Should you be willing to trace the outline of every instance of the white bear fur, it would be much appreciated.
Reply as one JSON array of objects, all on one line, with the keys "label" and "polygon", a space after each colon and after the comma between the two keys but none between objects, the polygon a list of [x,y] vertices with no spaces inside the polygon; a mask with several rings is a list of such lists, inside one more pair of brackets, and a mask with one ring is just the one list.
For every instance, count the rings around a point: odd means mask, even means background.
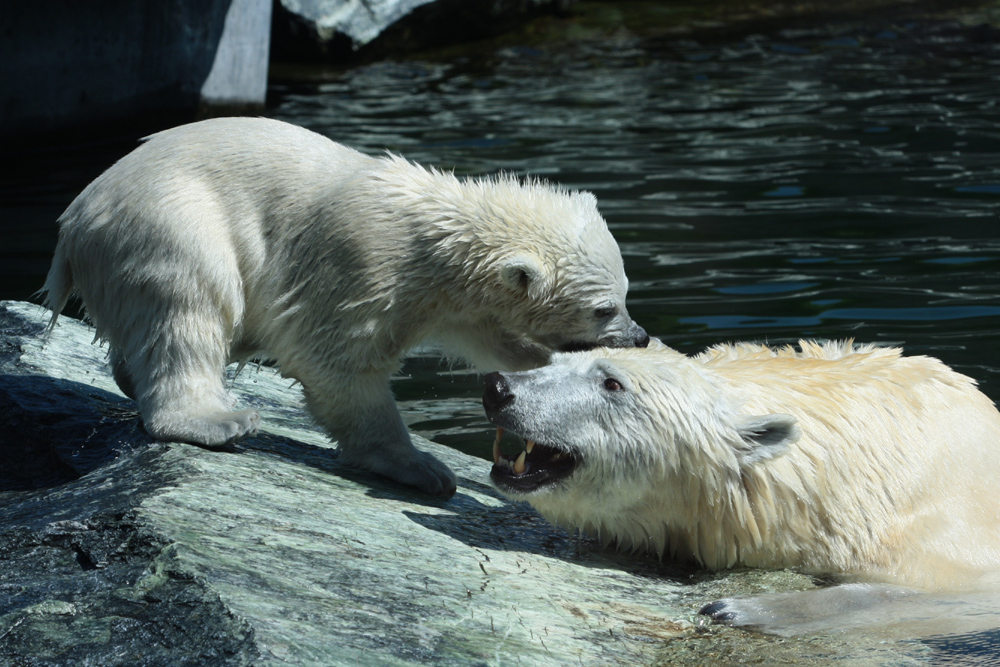
[{"label": "white bear fur", "polygon": [[571,344],[633,345],[645,336],[624,308],[627,283],[619,250],[597,210],[594,196],[504,176],[464,181],[391,155],[374,159],[294,125],[263,119],[226,118],[199,122],[156,134],[89,185],[61,216],[59,241],[44,291],[54,322],[72,292],[80,296],[99,337],[110,344],[110,357],[120,388],[137,400],[147,431],[159,439],[218,445],[257,431],[259,418],[254,410],[232,411],[222,379],[226,363],[260,357],[277,361],[283,374],[302,383],[310,411],[338,442],[342,460],[433,493],[453,493],[455,476],[438,460],[413,448],[387,383],[404,353],[422,340],[437,339],[449,353],[483,369],[526,369],[546,363],[552,351]]},{"label": "white bear fur", "polygon": [[[925,356],[903,357],[899,349],[802,341],[800,350],[746,344],[720,345],[691,358],[656,343],[645,349],[588,351],[554,356],[552,365],[527,372],[502,374],[515,398],[490,419],[528,439],[572,452],[580,461],[569,477],[532,492],[507,494],[527,501],[554,523],[598,535],[625,548],[646,549],[715,569],[743,566],[796,569],[806,572],[936,591],[969,591],[1000,572],[1000,414],[972,380]],[[617,379],[623,389],[614,392],[603,385],[607,378]]]}]

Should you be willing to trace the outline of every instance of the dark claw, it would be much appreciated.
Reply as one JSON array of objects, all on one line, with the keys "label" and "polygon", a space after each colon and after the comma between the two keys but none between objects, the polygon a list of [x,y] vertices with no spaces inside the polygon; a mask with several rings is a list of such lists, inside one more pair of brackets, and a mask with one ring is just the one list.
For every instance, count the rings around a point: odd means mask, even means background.
[{"label": "dark claw", "polygon": [[717,601],[704,606],[697,614],[704,615],[711,617],[714,622],[726,622],[735,620],[736,616],[736,612],[727,611],[728,606],[726,602],[722,601]]}]

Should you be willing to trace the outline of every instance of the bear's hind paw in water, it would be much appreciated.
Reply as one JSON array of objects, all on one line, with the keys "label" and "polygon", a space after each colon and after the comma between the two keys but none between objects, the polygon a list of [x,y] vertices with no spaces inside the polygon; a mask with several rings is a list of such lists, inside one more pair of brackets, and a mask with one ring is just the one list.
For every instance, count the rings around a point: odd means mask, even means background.
[{"label": "bear's hind paw in water", "polygon": [[896,623],[909,615],[935,617],[927,612],[935,603],[935,597],[918,595],[916,590],[884,584],[848,583],[812,590],[766,594],[758,596],[720,599],[705,606],[697,613],[711,618],[713,622],[784,636],[788,636],[870,625]]}]

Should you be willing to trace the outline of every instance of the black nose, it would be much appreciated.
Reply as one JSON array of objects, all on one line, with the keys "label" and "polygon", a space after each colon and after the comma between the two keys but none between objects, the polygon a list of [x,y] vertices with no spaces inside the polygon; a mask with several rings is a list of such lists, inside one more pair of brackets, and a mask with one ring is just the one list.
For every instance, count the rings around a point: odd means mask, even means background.
[{"label": "black nose", "polygon": [[487,415],[491,415],[495,414],[505,406],[514,401],[515,396],[511,391],[506,379],[500,373],[494,372],[484,376],[485,388],[483,398],[483,405]]},{"label": "black nose", "polygon": [[641,327],[637,327],[637,331],[635,333],[634,343],[635,347],[642,348],[646,348],[650,342],[650,338],[646,332]]}]

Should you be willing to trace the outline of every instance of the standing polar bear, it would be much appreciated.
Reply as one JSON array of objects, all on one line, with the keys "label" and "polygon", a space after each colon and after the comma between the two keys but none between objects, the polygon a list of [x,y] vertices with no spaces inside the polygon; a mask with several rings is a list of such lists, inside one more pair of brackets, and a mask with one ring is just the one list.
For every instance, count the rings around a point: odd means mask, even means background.
[{"label": "standing polar bear", "polygon": [[43,290],[55,321],[71,293],[79,294],[100,338],[108,342],[114,376],[122,391],[137,400],[145,427],[155,438],[219,446],[257,431],[260,416],[253,410],[232,411],[223,381],[225,364],[261,356],[276,361],[285,376],[301,381],[310,412],[338,443],[342,460],[438,495],[455,492],[455,476],[443,463],[413,447],[388,386],[405,351],[425,339],[437,339],[448,353],[482,369],[529,369],[546,363],[553,351],[646,344],[649,339],[624,308],[627,284],[620,253],[590,194],[565,191],[535,182],[522,184],[509,177],[464,181],[392,156],[372,158],[293,125],[266,119],[225,118],[199,122],[156,134],[89,185],[63,213],[55,256]]},{"label": "standing polar bear", "polygon": [[[527,372],[487,375],[484,405],[489,419],[499,427],[492,480],[509,497],[528,501],[553,523],[590,532],[626,548],[648,549],[713,569],[747,566],[785,568],[934,591],[967,591],[1000,572],[1000,413],[969,379],[928,356],[903,357],[900,350],[836,343],[801,342],[801,351],[745,344],[715,346],[693,359],[656,343],[644,350],[597,350],[554,356],[552,365]],[[501,430],[514,431],[526,440],[525,452],[510,458],[498,450]],[[732,620],[736,608],[724,605],[708,611]]]}]

